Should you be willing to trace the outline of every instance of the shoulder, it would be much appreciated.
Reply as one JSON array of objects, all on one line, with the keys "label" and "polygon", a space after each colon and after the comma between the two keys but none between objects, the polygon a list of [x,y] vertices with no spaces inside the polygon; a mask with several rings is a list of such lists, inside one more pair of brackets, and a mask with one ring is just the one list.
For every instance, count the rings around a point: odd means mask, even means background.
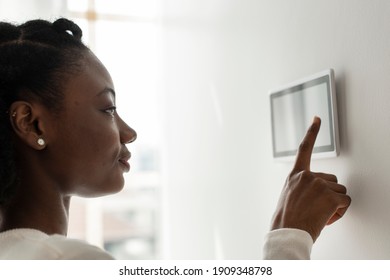
[{"label": "shoulder", "polygon": [[47,245],[57,250],[60,254],[60,259],[77,259],[81,260],[82,259],[86,260],[109,259],[113,259],[113,257],[107,253],[107,252],[96,246],[91,245],[81,240],[68,238],[64,236],[60,235],[53,235],[48,237],[46,241]]},{"label": "shoulder", "polygon": [[89,244],[81,240],[73,239],[60,235],[48,235],[39,231],[31,229],[16,229],[1,233],[0,234],[0,259],[42,259],[46,260],[51,259],[63,260],[68,259],[80,260],[113,259],[111,255],[98,247]]}]

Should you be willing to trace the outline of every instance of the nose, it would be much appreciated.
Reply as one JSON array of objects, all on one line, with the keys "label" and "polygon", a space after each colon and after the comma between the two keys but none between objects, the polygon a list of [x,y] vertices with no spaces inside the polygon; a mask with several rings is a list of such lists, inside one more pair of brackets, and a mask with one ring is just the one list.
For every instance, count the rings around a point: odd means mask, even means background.
[{"label": "nose", "polygon": [[124,144],[128,144],[133,142],[137,139],[137,135],[136,131],[129,126],[122,120],[121,120],[120,139],[121,143]]}]

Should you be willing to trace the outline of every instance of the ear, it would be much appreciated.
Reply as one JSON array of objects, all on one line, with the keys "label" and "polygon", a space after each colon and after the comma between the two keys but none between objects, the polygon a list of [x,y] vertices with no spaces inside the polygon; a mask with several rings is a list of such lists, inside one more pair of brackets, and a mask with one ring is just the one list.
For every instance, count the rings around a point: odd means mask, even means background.
[{"label": "ear", "polygon": [[[46,146],[46,140],[44,137],[45,132],[45,128],[42,116],[43,116],[43,107],[36,103],[32,103],[24,101],[16,101],[9,107],[10,121],[13,129],[15,133],[19,138],[23,142],[27,145],[34,149],[39,150],[43,150]],[[42,139],[44,140],[42,144]]]}]

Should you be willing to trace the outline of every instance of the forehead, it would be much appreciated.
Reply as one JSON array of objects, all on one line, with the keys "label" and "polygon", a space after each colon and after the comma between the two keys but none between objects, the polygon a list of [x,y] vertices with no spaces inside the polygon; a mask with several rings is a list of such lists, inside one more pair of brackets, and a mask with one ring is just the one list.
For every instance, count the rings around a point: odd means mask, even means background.
[{"label": "forehead", "polygon": [[96,56],[92,53],[87,53],[81,62],[82,66],[80,71],[76,74],[71,76],[68,81],[64,89],[65,101],[72,102],[78,102],[91,100],[93,98],[98,94],[108,88],[114,89],[113,81],[109,73],[105,67]]}]

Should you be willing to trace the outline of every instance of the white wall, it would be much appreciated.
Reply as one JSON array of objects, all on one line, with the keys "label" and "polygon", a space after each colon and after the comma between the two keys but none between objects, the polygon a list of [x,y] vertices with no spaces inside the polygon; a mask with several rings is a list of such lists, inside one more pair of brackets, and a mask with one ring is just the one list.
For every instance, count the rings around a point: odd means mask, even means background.
[{"label": "white wall", "polygon": [[60,14],[64,14],[66,6],[66,4],[64,0],[11,0],[0,0],[0,20],[10,22],[17,23],[21,23],[27,20],[35,19],[40,18],[40,19],[53,20],[59,17]]},{"label": "white wall", "polygon": [[337,174],[340,182],[346,185],[353,200],[350,208],[343,220],[325,229],[314,246],[313,259],[390,259],[390,126],[390,2],[385,0],[293,0],[165,0],[163,20],[165,68],[164,86],[166,118],[165,123],[165,180],[164,221],[167,258],[182,259],[253,259],[262,257],[262,244],[283,183],[292,165],[277,163],[272,160],[268,90],[329,67],[334,68],[336,73],[341,141],[341,154],[338,158],[313,161],[313,170]]}]

